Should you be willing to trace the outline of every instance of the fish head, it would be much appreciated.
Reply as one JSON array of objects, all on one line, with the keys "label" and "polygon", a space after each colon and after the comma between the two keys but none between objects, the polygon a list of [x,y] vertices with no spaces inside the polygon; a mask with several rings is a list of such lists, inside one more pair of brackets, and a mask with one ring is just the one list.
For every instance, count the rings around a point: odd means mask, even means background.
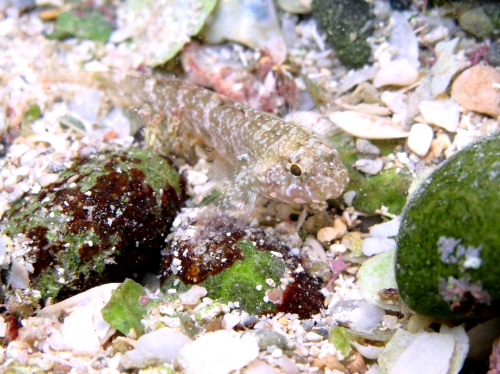
[{"label": "fish head", "polygon": [[279,145],[277,161],[265,171],[264,182],[267,196],[278,201],[289,203],[304,203],[319,202],[338,197],[343,191],[349,180],[348,172],[341,160],[339,153],[327,139],[315,134],[306,139],[293,142],[285,142]]}]

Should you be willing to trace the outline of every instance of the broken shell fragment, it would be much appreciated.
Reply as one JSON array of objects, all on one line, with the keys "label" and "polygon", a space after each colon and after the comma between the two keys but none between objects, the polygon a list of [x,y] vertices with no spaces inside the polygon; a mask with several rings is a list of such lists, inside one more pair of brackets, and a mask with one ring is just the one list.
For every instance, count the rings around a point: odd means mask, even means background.
[{"label": "broken shell fragment", "polygon": [[390,85],[401,86],[408,86],[416,82],[418,78],[418,71],[415,67],[405,60],[396,60],[390,62],[377,71],[373,81],[373,85],[377,88],[384,86]]},{"label": "broken shell fragment", "polygon": [[399,126],[389,118],[363,114],[352,111],[338,111],[330,114],[328,118],[335,124],[351,135],[354,136],[366,139],[389,139],[404,138],[409,135],[409,131],[405,130]]}]

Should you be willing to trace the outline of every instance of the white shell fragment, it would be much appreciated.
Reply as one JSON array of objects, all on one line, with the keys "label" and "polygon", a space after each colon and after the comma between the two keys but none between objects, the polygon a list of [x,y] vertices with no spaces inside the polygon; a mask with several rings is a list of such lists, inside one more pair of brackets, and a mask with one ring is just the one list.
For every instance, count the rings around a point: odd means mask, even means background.
[{"label": "white shell fragment", "polygon": [[8,284],[15,289],[26,289],[29,285],[30,281],[28,272],[25,265],[17,260],[13,260],[8,280]]},{"label": "white shell fragment", "polygon": [[134,350],[127,351],[121,359],[121,363],[125,369],[142,368],[155,364],[156,365],[167,362],[171,362],[176,358],[183,347],[192,341],[187,336],[182,333],[167,327],[164,327],[144,335],[137,340]]},{"label": "white shell fragment", "polygon": [[410,132],[400,127],[389,118],[363,114],[351,111],[338,111],[329,114],[328,118],[334,123],[348,133],[353,136],[369,139],[385,139],[406,138]]},{"label": "white shell fragment", "polygon": [[382,253],[390,250],[396,248],[396,243],[394,239],[384,238],[369,237],[364,240],[362,246],[362,251],[364,255],[369,256]]},{"label": "white shell fragment", "polygon": [[434,136],[434,132],[431,126],[421,123],[417,123],[412,126],[410,130],[410,134],[408,138],[408,146],[412,152],[421,157],[423,157],[427,154],[429,150]]},{"label": "white shell fragment", "polygon": [[226,374],[234,370],[238,370],[257,358],[259,352],[259,348],[255,337],[250,335],[246,335],[240,338],[224,330],[220,330],[202,336],[195,341],[185,346],[181,351],[179,357],[179,363],[186,374],[196,374],[200,373],[209,374]]},{"label": "white shell fragment", "polygon": [[413,28],[408,21],[409,17],[404,12],[392,12],[390,21],[391,27],[391,35],[389,39],[389,43],[392,49],[396,51],[396,59],[401,60],[405,60],[413,67],[418,68],[420,64],[419,59],[419,45],[417,37]]},{"label": "white shell fragment", "polygon": [[283,63],[286,58],[287,50],[284,38],[281,31],[274,4],[272,0],[251,0],[243,2],[236,0],[219,1],[212,15],[207,21],[203,36],[208,41],[215,44],[227,40],[235,41],[257,50],[262,49],[269,53],[275,63],[279,64]]},{"label": "white shell fragment", "polygon": [[403,86],[408,86],[416,82],[418,78],[418,70],[411,64],[405,60],[395,60],[390,62],[379,70],[376,73],[373,81],[373,85],[377,88],[384,86],[390,85]]},{"label": "white shell fragment", "polygon": [[[468,347],[468,341],[463,326],[459,326],[452,329],[442,329],[440,333],[432,333],[421,331],[414,335],[398,328],[396,333],[388,343],[384,351],[379,357],[379,374],[419,374],[423,373],[430,374],[456,374],[460,369],[465,358],[464,348]],[[459,363],[458,368],[455,362]]]},{"label": "white shell fragment", "polygon": [[437,126],[441,127],[450,132],[456,132],[460,118],[460,106],[455,100],[452,99],[448,100],[422,100],[419,105],[420,112],[426,121]]},{"label": "white shell fragment", "polygon": [[383,309],[364,300],[346,300],[335,303],[332,310],[332,315],[337,322],[342,325],[347,326],[351,329],[360,332],[370,334],[379,326],[385,313]]},{"label": "white shell fragment", "polygon": [[451,79],[461,67],[461,63],[457,57],[453,52],[458,43],[459,38],[456,38],[449,41],[444,41],[437,44],[435,48],[435,52],[437,56],[437,60],[431,69],[432,78],[431,83],[431,93],[433,97],[435,97],[446,90],[449,84]]},{"label": "white shell fragment", "polygon": [[384,238],[395,237],[398,233],[401,222],[399,215],[390,221],[375,225],[370,228],[370,235],[373,237]]},{"label": "white shell fragment", "polygon": [[372,359],[373,360],[378,358],[385,348],[383,347],[368,345],[362,345],[356,342],[357,341],[352,341],[351,343],[362,356],[368,359]]},{"label": "white shell fragment", "polygon": [[393,288],[397,289],[397,284],[395,279],[394,264],[395,250],[393,249],[386,252],[374,256],[366,260],[359,269],[357,275],[360,281],[360,287],[363,297],[369,302],[379,306],[385,309],[396,310],[401,309],[393,303],[387,300],[381,300],[379,293],[380,290]]}]

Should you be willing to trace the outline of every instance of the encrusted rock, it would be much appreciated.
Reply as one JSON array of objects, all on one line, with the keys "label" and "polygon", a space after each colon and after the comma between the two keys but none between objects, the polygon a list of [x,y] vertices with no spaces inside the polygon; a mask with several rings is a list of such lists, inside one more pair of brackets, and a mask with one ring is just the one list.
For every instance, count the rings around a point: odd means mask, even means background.
[{"label": "encrusted rock", "polygon": [[75,161],[72,167],[62,172],[56,182],[43,188],[38,195],[26,195],[7,212],[3,232],[26,247],[25,253],[19,256],[29,271],[33,289],[41,290],[42,298],[52,297],[60,300],[87,289],[104,283],[121,282],[126,278],[141,279],[146,272],[157,270],[166,235],[177,212],[183,203],[184,197],[178,175],[167,159],[151,154],[148,150],[131,149],[127,151],[108,152]]},{"label": "encrusted rock", "polygon": [[452,318],[475,317],[500,313],[500,279],[497,267],[500,260],[500,233],[498,229],[498,218],[500,214],[500,145],[500,132],[476,142],[457,153],[431,175],[418,191],[416,191],[403,212],[401,227],[397,238],[396,277],[401,297],[408,306],[421,314],[441,318]]}]

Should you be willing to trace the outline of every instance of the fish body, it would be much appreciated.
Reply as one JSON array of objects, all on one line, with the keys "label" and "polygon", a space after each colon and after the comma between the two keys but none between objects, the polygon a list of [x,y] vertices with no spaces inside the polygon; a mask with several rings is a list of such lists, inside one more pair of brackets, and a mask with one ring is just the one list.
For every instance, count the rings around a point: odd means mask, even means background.
[{"label": "fish body", "polygon": [[[339,154],[328,139],[310,129],[293,122],[288,122],[267,113],[257,111],[217,93],[184,82],[174,78],[146,78],[130,77],[113,78],[115,95],[120,95],[122,100],[140,108],[146,102],[153,112],[162,113],[167,120],[168,133],[189,139],[196,137],[202,140],[205,145],[214,150],[228,171],[223,184],[231,199],[240,200],[252,205],[258,195],[287,203],[307,203],[324,201],[339,196],[348,182],[348,173],[340,158]],[[104,80],[107,90],[113,85]],[[124,87],[133,87],[132,92]]]}]

